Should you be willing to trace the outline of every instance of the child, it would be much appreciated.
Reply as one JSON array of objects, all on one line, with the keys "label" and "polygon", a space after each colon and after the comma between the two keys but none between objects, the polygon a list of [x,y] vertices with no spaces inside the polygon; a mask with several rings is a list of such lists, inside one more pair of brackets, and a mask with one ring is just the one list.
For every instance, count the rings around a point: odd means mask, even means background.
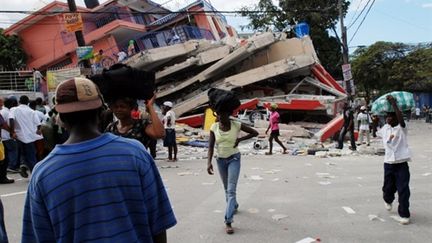
[{"label": "child", "polygon": [[387,112],[386,123],[378,133],[378,135],[382,138],[385,150],[384,167],[384,173],[383,198],[385,202],[385,207],[389,212],[392,208],[392,204],[395,198],[394,194],[397,190],[399,203],[398,212],[400,217],[399,219],[399,223],[405,225],[410,223],[409,201],[410,193],[409,185],[410,175],[408,164],[410,160],[410,152],[407,141],[407,129],[401,112],[397,106],[396,99],[390,95],[386,97],[396,112]]}]

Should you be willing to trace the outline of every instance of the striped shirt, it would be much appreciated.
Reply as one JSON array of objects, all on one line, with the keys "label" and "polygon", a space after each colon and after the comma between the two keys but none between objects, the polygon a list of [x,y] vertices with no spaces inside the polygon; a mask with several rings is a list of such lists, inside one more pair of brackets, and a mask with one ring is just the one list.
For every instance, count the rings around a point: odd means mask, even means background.
[{"label": "striped shirt", "polygon": [[94,139],[71,145],[57,145],[47,158],[37,164],[29,184],[24,213],[22,242],[132,242],[153,242],[152,237],[175,225],[176,220],[161,178],[152,157],[147,153],[142,144],[135,140],[118,137],[110,133],[106,133]]}]

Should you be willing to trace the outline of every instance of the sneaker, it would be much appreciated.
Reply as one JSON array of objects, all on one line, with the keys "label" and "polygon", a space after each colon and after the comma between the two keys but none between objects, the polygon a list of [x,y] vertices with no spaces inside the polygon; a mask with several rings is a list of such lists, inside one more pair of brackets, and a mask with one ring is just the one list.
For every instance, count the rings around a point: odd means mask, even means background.
[{"label": "sneaker", "polygon": [[400,224],[405,225],[409,224],[410,222],[410,218],[400,217],[400,219],[398,220]]},{"label": "sneaker", "polygon": [[387,211],[391,211],[392,210],[392,206],[391,202],[390,204],[385,202],[384,205]]},{"label": "sneaker", "polygon": [[20,167],[20,172],[19,170],[20,175],[24,178],[28,178],[28,175],[27,170],[28,170],[27,166],[23,165],[21,166]]}]

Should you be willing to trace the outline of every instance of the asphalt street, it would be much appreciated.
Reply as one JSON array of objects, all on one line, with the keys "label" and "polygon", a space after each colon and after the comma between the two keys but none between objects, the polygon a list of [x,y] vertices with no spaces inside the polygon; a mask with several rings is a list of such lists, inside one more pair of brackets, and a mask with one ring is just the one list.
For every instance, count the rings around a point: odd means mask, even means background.
[{"label": "asphalt street", "polygon": [[[177,243],[220,242],[270,242],[275,243],[296,242],[308,237],[334,243],[368,242],[431,242],[432,230],[432,126],[421,121],[409,122],[409,143],[414,156],[410,164],[411,178],[411,224],[404,226],[395,221],[392,217],[397,215],[397,201],[392,212],[387,212],[382,201],[383,156],[355,154],[341,157],[319,158],[312,156],[296,156],[277,154],[271,156],[257,155],[242,156],[241,174],[237,190],[240,207],[233,224],[235,232],[232,236],[224,233],[224,216],[225,202],[222,184],[217,173],[211,176],[206,173],[206,159],[182,160],[172,163],[156,160],[168,191],[178,222],[176,226],[168,231],[168,241]],[[28,179],[20,179],[18,174],[11,174],[17,181],[13,184],[0,186],[0,195],[5,207],[5,220],[10,242],[20,242],[23,206]]]}]

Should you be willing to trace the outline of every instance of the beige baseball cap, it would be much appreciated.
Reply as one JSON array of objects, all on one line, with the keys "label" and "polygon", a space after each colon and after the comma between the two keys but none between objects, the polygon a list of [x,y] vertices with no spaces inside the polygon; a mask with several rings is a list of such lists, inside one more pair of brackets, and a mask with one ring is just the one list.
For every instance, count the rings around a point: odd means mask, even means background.
[{"label": "beige baseball cap", "polygon": [[68,113],[80,111],[90,110],[99,108],[103,106],[103,100],[101,94],[97,85],[90,80],[85,78],[76,77],[62,82],[57,87],[55,95],[56,102],[55,109],[60,113]]}]

